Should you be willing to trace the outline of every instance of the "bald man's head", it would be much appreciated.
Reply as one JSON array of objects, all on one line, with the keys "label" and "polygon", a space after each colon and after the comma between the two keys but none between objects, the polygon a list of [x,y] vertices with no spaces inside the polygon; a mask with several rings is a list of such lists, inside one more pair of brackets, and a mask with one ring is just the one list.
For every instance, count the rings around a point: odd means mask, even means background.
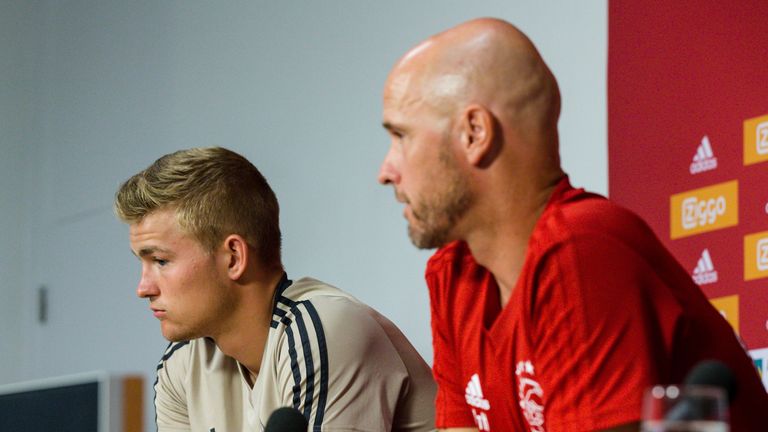
[{"label": "bald man's head", "polygon": [[498,208],[498,200],[513,204],[521,214],[539,207],[536,197],[555,180],[562,176],[558,157],[557,119],[559,112],[559,93],[555,79],[528,38],[508,22],[492,19],[481,19],[468,22],[434,36],[413,48],[399,60],[388,77],[384,92],[384,127],[390,132],[391,144],[381,166],[378,178],[380,183],[393,186],[398,200],[405,204],[404,215],[409,223],[409,234],[414,244],[423,248],[437,247],[456,239],[463,239],[478,226],[483,226],[488,209]]},{"label": "bald man's head", "polygon": [[413,48],[400,59],[391,72],[385,88],[385,100],[402,100],[406,103],[422,103],[433,108],[437,114],[452,116],[471,103],[478,104],[487,108],[504,124],[514,125],[521,133],[537,135],[555,132],[560,109],[560,97],[556,80],[529,39],[513,25],[497,19],[484,18],[467,22],[436,35]]}]

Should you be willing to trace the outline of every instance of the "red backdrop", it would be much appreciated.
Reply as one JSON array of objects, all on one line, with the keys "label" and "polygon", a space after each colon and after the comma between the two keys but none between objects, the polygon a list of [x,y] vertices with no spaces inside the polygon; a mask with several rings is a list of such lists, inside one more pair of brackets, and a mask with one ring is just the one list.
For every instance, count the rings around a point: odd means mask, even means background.
[{"label": "red backdrop", "polygon": [[768,384],[768,205],[768,0],[716,1],[613,1],[609,2],[608,112],[609,116],[609,197],[643,216],[745,341],[764,380]]}]

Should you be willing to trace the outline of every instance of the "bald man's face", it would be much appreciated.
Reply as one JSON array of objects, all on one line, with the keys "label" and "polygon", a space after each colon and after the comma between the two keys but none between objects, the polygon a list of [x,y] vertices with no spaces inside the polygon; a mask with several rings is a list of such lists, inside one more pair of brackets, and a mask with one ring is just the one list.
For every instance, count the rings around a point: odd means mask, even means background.
[{"label": "bald man's face", "polygon": [[385,86],[383,111],[384,117],[383,125],[391,137],[390,148],[381,166],[379,177],[379,183],[393,185],[397,200],[405,204],[404,215],[409,224],[408,233],[415,246],[425,249],[440,247],[454,238],[455,225],[466,210],[471,200],[466,180],[459,169],[453,150],[453,123],[450,112],[438,108],[430,90],[425,91],[417,71],[405,70],[393,72]]}]

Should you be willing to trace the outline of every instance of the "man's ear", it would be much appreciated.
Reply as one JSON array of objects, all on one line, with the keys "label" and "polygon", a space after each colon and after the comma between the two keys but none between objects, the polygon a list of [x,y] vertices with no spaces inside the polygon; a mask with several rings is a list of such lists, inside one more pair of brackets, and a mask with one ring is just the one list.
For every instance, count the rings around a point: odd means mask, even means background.
[{"label": "man's ear", "polygon": [[239,280],[244,274],[250,259],[250,251],[247,243],[244,238],[237,234],[233,234],[226,237],[222,246],[223,261],[226,265],[226,272],[231,280]]},{"label": "man's ear", "polygon": [[471,104],[464,109],[460,121],[462,149],[467,158],[467,160],[471,165],[478,166],[482,165],[484,160],[491,156],[493,152],[494,138],[494,118],[490,111],[486,108],[478,104]]}]

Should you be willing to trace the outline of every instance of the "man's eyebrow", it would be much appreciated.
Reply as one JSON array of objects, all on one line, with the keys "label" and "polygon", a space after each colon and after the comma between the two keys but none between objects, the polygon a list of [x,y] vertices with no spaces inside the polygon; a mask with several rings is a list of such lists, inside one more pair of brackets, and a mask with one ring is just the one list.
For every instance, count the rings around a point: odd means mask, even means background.
[{"label": "man's eyebrow", "polygon": [[136,253],[132,250],[132,253],[138,257],[145,257],[145,256],[154,254],[158,252],[165,253],[169,253],[169,251],[165,249],[153,246],[148,246],[150,247],[146,247],[139,250],[138,254]]},{"label": "man's eyebrow", "polygon": [[388,131],[393,133],[396,132],[402,132],[403,128],[392,123],[388,121],[384,121],[381,126]]}]

